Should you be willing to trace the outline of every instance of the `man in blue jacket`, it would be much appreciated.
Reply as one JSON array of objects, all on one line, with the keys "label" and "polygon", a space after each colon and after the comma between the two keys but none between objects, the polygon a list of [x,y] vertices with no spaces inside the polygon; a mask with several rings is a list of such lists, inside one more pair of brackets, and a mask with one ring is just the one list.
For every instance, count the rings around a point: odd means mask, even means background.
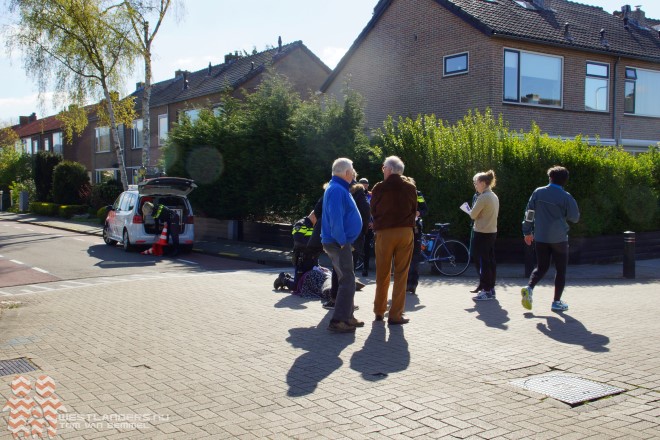
[{"label": "man in blue jacket", "polygon": [[338,288],[333,317],[328,328],[331,332],[344,333],[355,332],[356,327],[363,327],[365,323],[353,317],[355,288],[355,278],[352,251],[352,244],[360,235],[362,228],[362,221],[356,203],[349,191],[349,187],[354,177],[354,171],[352,161],[346,158],[339,158],[332,164],[332,177],[324,193],[321,229],[321,240],[324,250],[330,258],[338,278]]},{"label": "man in blue jacket", "polygon": [[568,236],[569,227],[567,221],[578,223],[580,215],[578,206],[574,198],[564,189],[570,173],[565,167],[555,166],[548,170],[549,185],[537,188],[533,193],[528,202],[522,227],[525,243],[530,246],[535,240],[536,246],[537,267],[532,272],[527,286],[521,289],[523,307],[531,311],[533,289],[546,273],[549,268],[551,257],[554,262],[556,271],[554,297],[550,310],[557,311],[563,311],[568,310],[568,305],[561,300],[565,284],[565,277],[567,268],[569,251]]}]

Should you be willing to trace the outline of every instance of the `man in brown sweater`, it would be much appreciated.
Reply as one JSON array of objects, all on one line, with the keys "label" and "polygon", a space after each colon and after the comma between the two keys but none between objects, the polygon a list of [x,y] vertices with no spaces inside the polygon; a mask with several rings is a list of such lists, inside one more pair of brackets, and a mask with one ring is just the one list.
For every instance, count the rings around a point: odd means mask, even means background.
[{"label": "man in brown sweater", "polygon": [[372,190],[371,207],[375,237],[376,275],[376,290],[374,304],[375,321],[383,320],[387,308],[388,294],[392,261],[394,262],[394,282],[392,294],[392,301],[387,322],[391,325],[407,324],[409,320],[403,316],[405,304],[407,278],[413,250],[414,229],[417,206],[417,193],[415,185],[403,176],[404,164],[398,156],[390,156],[384,160],[383,168],[384,180],[376,184]]}]

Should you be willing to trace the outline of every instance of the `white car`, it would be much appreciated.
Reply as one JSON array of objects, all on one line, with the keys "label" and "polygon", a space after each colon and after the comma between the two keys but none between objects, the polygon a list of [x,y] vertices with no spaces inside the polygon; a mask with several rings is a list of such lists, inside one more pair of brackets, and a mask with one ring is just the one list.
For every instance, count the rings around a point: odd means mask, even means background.
[{"label": "white car", "polygon": [[158,227],[152,216],[143,216],[142,209],[145,202],[151,202],[155,205],[162,204],[178,212],[180,220],[179,235],[180,251],[187,252],[192,250],[194,239],[194,218],[192,208],[186,196],[197,186],[192,180],[183,178],[169,177],[160,177],[147,180],[136,185],[129,185],[129,189],[120,194],[116,201],[109,209],[103,230],[103,239],[106,244],[112,246],[121,242],[125,251],[130,251],[136,246],[150,247],[159,238],[162,227]]}]

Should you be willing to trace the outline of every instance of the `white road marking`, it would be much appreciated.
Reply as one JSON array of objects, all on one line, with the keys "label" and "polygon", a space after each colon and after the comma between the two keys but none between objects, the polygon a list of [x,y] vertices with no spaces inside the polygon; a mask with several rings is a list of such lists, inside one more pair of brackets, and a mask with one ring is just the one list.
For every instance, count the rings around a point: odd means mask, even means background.
[{"label": "white road marking", "polygon": [[31,268],[39,272],[48,274],[49,272],[43,269],[36,267]]},{"label": "white road marking", "polygon": [[10,261],[16,263],[14,264],[24,265],[24,263],[20,261],[16,260],[12,260],[14,259],[8,261]]},{"label": "white road marking", "polygon": [[80,241],[84,241],[82,242],[86,241],[86,240],[79,238],[74,238],[74,240]]},{"label": "white road marking", "polygon": [[178,259],[175,261],[178,261],[193,265],[199,265],[199,263],[187,260],[182,259]]}]

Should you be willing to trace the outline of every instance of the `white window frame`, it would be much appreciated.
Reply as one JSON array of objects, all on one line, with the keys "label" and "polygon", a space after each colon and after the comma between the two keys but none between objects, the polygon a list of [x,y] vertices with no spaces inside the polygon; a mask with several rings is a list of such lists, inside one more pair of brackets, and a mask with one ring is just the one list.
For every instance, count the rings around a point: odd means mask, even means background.
[{"label": "white window frame", "polygon": [[[550,54],[525,50],[509,47],[504,47],[503,51],[502,90],[502,102],[506,104],[511,104],[548,108],[559,109],[563,108],[564,74],[564,57],[559,55]],[[559,94],[559,105],[553,105],[530,102],[522,102],[521,81],[521,64],[522,54],[529,54],[543,57],[560,59],[560,64],[559,85],[560,89]],[[515,100],[505,99],[506,73],[506,52],[514,52],[518,54],[517,79],[517,101]]]},{"label": "white window frame", "polygon": [[131,149],[142,149],[144,141],[143,140],[143,125],[144,127],[143,119],[137,119],[133,121],[132,130],[132,144]]},{"label": "white window frame", "polygon": [[50,139],[47,137],[46,137],[43,139],[44,151],[50,151]]},{"label": "white window frame", "polygon": [[[609,112],[609,90],[610,80],[609,82],[610,74],[610,64],[602,62],[596,61],[587,60],[585,64],[585,111],[606,113]],[[605,81],[607,86],[603,86],[596,89],[595,101],[598,103],[598,90],[604,87],[605,89],[605,109],[591,108],[587,108],[587,82],[590,78],[592,79]],[[595,74],[589,74],[589,65],[593,65],[605,67],[607,68],[607,75],[603,76]]]},{"label": "white window frame", "polygon": [[57,154],[63,155],[63,137],[62,132],[54,132],[53,135],[53,152]]},{"label": "white window frame", "polygon": [[159,114],[158,117],[158,145],[162,147],[167,139],[169,130],[168,121],[168,114]]},{"label": "white window frame", "polygon": [[[625,84],[624,90],[627,90],[628,85],[632,85],[634,89],[633,102],[633,112],[626,111],[624,103],[624,115],[660,118],[660,112],[656,114],[639,113],[637,107],[639,90],[638,81],[640,81],[639,74],[640,71],[645,72],[650,72],[657,75],[660,79],[660,71],[630,66],[626,66]],[[658,81],[651,83],[660,89],[660,81]],[[634,78],[628,77],[628,71],[634,74]],[[641,95],[648,95],[648,92],[641,91]],[[659,89],[656,94],[660,93]],[[625,91],[624,93],[624,101],[625,99]]]},{"label": "white window frame", "polygon": [[[95,138],[94,140],[95,144],[95,153],[106,153],[111,151],[110,127],[105,126],[103,127],[95,127]],[[104,142],[102,142],[102,139],[107,137],[107,147],[108,148],[104,147]]]},{"label": "white window frame", "polygon": [[[464,52],[443,56],[443,77],[455,76],[469,73],[469,52]],[[447,70],[447,61],[454,58],[460,58],[465,56],[465,61],[466,69],[457,70],[449,72]]]},{"label": "white window frame", "polygon": [[99,169],[95,169],[95,183],[99,183],[103,182],[107,180],[109,174],[113,174],[112,175],[111,179],[119,180],[119,170],[115,168],[103,168]]},{"label": "white window frame", "polygon": [[34,155],[35,154],[39,151],[39,139],[37,138],[32,138],[31,141],[31,145],[30,154]]}]

